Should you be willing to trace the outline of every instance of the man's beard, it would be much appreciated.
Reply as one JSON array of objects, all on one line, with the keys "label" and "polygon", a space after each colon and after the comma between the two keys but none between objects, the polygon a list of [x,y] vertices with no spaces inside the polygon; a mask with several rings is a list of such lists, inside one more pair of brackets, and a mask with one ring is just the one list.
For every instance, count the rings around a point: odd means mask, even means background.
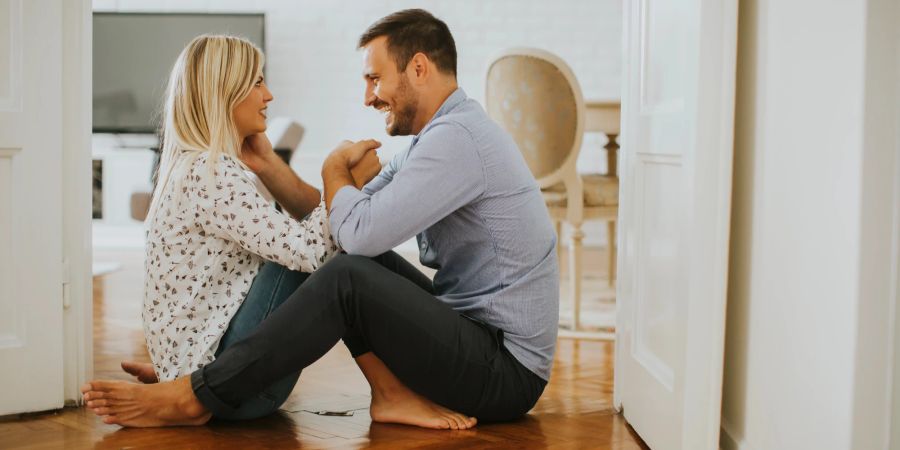
[{"label": "man's beard", "polygon": [[388,136],[403,136],[413,134],[413,122],[417,114],[418,106],[418,97],[409,84],[406,74],[402,74],[400,78],[400,83],[396,96],[397,100],[395,103],[396,107],[393,110],[394,119],[387,129]]}]

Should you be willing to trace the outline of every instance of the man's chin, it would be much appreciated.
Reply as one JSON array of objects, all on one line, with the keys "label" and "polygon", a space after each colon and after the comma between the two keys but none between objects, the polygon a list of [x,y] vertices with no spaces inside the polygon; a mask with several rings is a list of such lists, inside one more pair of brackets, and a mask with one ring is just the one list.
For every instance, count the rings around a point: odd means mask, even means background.
[{"label": "man's chin", "polygon": [[403,129],[399,126],[395,125],[388,125],[385,129],[387,134],[390,136],[407,136],[413,134],[410,129]]}]

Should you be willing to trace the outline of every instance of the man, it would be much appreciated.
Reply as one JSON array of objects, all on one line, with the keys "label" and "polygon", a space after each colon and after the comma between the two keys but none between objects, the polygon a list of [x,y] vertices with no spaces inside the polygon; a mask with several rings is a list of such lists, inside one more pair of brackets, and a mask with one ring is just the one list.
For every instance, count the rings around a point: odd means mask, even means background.
[{"label": "man", "polygon": [[[351,167],[379,143],[371,141],[342,145],[329,156],[323,167],[324,192],[333,236],[349,255],[340,255],[317,271],[249,337],[222,352],[216,360],[186,378],[167,383],[141,385],[119,382],[92,382],[84,388],[87,403],[109,423],[138,426],[204,423],[212,415],[229,411],[274,382],[313,363],[342,338],[372,387],[372,420],[438,428],[469,429],[477,420],[500,421],[518,418],[534,407],[548,380],[555,347],[558,312],[558,269],[555,251],[555,234],[538,188],[513,140],[485,115],[485,111],[456,85],[456,48],[448,26],[424,10],[403,10],[377,21],[360,37],[359,46],[364,52],[365,104],[383,112],[389,135],[415,135],[411,144],[361,190],[355,187]],[[419,243],[421,263],[438,270],[432,282],[390,250],[415,235]]]}]

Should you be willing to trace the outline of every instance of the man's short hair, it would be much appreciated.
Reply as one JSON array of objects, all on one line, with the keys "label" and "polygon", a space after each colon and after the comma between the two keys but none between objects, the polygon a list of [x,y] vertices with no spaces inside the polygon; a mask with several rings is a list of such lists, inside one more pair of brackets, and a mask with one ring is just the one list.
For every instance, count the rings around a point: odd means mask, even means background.
[{"label": "man's short hair", "polygon": [[408,9],[393,13],[379,20],[370,26],[359,38],[358,48],[362,48],[373,40],[382,36],[386,36],[388,51],[394,59],[399,71],[404,71],[412,58],[417,53],[421,52],[434,62],[439,71],[457,76],[457,54],[454,40],[447,25],[442,21],[423,9]]}]

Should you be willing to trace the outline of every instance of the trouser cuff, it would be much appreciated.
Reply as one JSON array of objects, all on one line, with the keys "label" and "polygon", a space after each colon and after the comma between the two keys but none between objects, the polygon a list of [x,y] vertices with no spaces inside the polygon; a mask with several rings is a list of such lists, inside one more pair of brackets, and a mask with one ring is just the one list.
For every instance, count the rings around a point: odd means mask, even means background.
[{"label": "trouser cuff", "polygon": [[194,394],[203,406],[214,416],[229,416],[234,415],[238,408],[229,405],[218,398],[212,391],[206,382],[205,375],[205,368],[200,368],[191,374],[191,385]]},{"label": "trouser cuff", "polygon": [[361,335],[349,333],[342,338],[344,343],[349,350],[353,358],[356,358],[363,354],[370,352],[371,349]]}]

